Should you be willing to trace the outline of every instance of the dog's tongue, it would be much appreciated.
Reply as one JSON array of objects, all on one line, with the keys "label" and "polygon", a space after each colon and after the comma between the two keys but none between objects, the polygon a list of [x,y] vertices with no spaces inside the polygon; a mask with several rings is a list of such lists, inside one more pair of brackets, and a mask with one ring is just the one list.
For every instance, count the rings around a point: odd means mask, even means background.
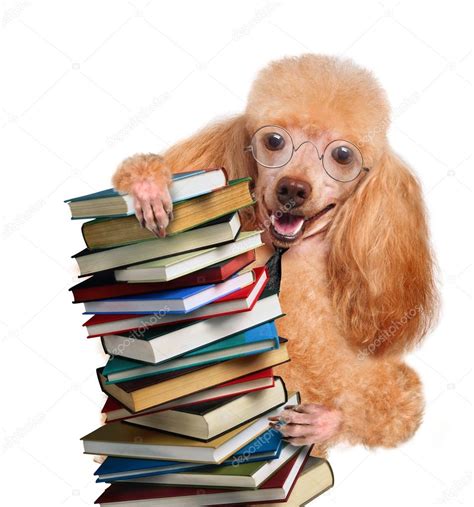
[{"label": "dog's tongue", "polygon": [[288,213],[284,213],[279,216],[274,216],[273,225],[276,232],[282,235],[287,236],[295,236],[300,230],[304,222],[304,218],[300,216],[296,216]]}]

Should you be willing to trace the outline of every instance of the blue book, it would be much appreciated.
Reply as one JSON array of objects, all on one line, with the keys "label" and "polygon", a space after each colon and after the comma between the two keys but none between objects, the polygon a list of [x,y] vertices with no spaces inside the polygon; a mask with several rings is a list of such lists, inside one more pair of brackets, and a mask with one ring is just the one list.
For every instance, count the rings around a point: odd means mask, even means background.
[{"label": "blue book", "polygon": [[[201,468],[213,469],[219,466],[204,464],[146,459],[107,457],[103,464],[93,474],[98,476],[96,482],[110,482],[118,479],[122,480],[126,479],[159,475],[175,472],[184,472]],[[282,448],[282,437],[280,433],[273,429],[269,429],[237,452],[231,457],[222,463],[222,465],[236,465],[246,463],[271,460],[279,458]]]},{"label": "blue book", "polygon": [[[65,200],[65,202],[69,205],[71,213],[71,218],[78,219],[127,216],[134,214],[133,201],[132,197],[126,194],[119,192],[113,188],[109,188],[101,191]],[[227,176],[224,169],[221,168],[217,169],[192,171],[173,174],[173,179],[170,188],[171,199],[175,203],[209,193],[226,185],[227,181]]]},{"label": "blue book", "polygon": [[85,302],[85,314],[151,314],[155,315],[180,314],[187,314],[220,298],[233,293],[254,282],[253,272],[249,271],[234,276],[222,282],[211,284],[194,286],[145,294],[128,296]]},{"label": "blue book", "polygon": [[186,353],[181,356],[162,363],[150,365],[142,362],[117,356],[111,357],[105,366],[102,373],[106,378],[108,384],[116,383],[179,370],[191,367],[201,366],[239,357],[249,356],[279,348],[279,342],[277,330],[274,322],[270,321],[253,327],[241,332]]}]

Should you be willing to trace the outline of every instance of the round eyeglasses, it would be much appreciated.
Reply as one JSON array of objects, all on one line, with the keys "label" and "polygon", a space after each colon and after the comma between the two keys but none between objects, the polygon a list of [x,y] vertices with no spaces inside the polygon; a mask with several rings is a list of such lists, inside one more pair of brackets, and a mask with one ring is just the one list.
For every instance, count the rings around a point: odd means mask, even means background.
[{"label": "round eyeglasses", "polygon": [[278,169],[289,163],[295,152],[305,144],[310,144],[314,147],[326,173],[333,179],[340,182],[350,182],[356,179],[362,171],[368,172],[370,168],[364,167],[362,155],[358,147],[349,141],[341,140],[334,140],[327,145],[321,156],[316,145],[308,140],[303,142],[296,147],[289,132],[281,126],[269,125],[260,128],[253,134],[250,145],[243,150],[251,152],[257,163],[264,167],[272,169]]}]

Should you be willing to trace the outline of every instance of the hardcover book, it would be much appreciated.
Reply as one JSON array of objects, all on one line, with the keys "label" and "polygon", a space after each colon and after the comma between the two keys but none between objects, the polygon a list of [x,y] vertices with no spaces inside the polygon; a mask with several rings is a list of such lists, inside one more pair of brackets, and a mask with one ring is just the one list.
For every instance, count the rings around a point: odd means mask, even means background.
[{"label": "hardcover book", "polygon": [[106,401],[102,410],[107,422],[127,419],[164,410],[181,408],[212,401],[221,400],[225,398],[229,398],[263,389],[273,387],[274,383],[273,372],[271,368],[267,368],[211,387],[170,401],[162,404],[157,405],[141,411],[133,412],[128,409],[117,400],[109,396]]},{"label": "hardcover book", "polygon": [[129,423],[190,437],[203,441],[207,441],[218,436],[262,415],[266,412],[284,404],[287,400],[287,392],[282,378],[276,377],[273,387],[248,393],[237,397],[199,404],[179,409],[161,411],[124,420]]},{"label": "hardcover book", "polygon": [[[184,201],[173,206],[173,219],[169,224],[166,230],[168,236],[183,232],[192,228],[202,225],[250,205],[254,202],[249,188],[250,178],[232,181],[226,186],[205,195]],[[109,248],[156,238],[153,232],[141,226],[135,216],[127,216],[118,218],[100,218],[84,223],[82,227],[82,234],[87,247],[92,250]]]},{"label": "hardcover book", "polygon": [[235,503],[242,503],[246,504],[258,502],[279,501],[286,500],[290,494],[299,474],[305,463],[310,451],[310,447],[302,447],[296,456],[284,465],[258,489],[245,490],[227,489],[162,486],[151,484],[136,484],[120,483],[112,484],[95,502],[101,505],[118,505],[122,507],[143,506],[178,506],[223,505]]},{"label": "hardcover book", "polygon": [[255,261],[255,251],[249,251],[229,259],[219,262],[208,267],[167,282],[145,283],[135,283],[117,282],[111,272],[100,273],[89,278],[70,288],[74,298],[74,303],[79,303],[123,296],[149,293],[211,283],[217,283],[225,280],[244,268],[249,264]]},{"label": "hardcover book", "polygon": [[[99,428],[82,438],[85,453],[134,458],[147,458],[215,464],[219,464],[268,429],[268,417],[281,413],[282,406],[267,413],[264,417],[248,423],[207,442],[199,441],[189,438],[120,422],[110,423]],[[299,396],[296,392],[288,398],[290,403],[298,403]]]},{"label": "hardcover book", "polygon": [[107,384],[102,372],[98,370],[100,385],[105,393],[115,398],[133,412],[147,409],[173,400],[255,372],[273,367],[288,361],[289,359],[285,342],[280,344],[280,348],[252,356],[239,358],[203,367],[196,367],[176,372],[161,374],[117,384]]},{"label": "hardcover book", "polygon": [[131,266],[115,270],[114,275],[117,281],[125,281],[134,283],[139,282],[156,282],[173,280],[216,263],[257,248],[263,244],[260,231],[243,231],[236,236],[233,242],[228,242],[225,244],[203,249],[198,249],[188,252],[157,259],[151,262],[135,264]]},{"label": "hardcover book", "polygon": [[[94,474],[98,476],[97,482],[109,482],[118,479],[124,479],[142,477],[153,475],[164,474],[177,471],[183,471],[201,468],[210,468],[209,464],[172,461],[111,457],[107,457]],[[222,465],[236,465],[244,463],[267,461],[276,459],[280,456],[282,448],[282,441],[281,434],[273,429],[269,429],[240,449],[235,454],[223,461]]]},{"label": "hardcover book", "polygon": [[104,350],[111,355],[120,356],[154,364],[166,361],[186,353],[248,329],[256,325],[273,320],[281,316],[282,312],[277,295],[271,295],[258,300],[251,312],[244,312],[192,322],[185,322],[172,325],[141,329],[122,334],[103,335],[102,340]]},{"label": "hardcover book", "polygon": [[285,444],[279,457],[275,460],[227,465],[213,466],[206,469],[196,469],[176,471],[166,474],[150,475],[145,477],[124,479],[119,479],[115,482],[127,482],[131,484],[157,484],[181,486],[185,486],[217,488],[235,488],[256,489],[265,481],[278,471],[283,465],[296,456],[301,451],[301,447]]},{"label": "hardcover book", "polygon": [[228,242],[233,241],[239,232],[241,224],[238,214],[234,213],[195,229],[190,230],[178,235],[164,238],[156,238],[113,248],[101,250],[90,250],[86,249],[73,256],[78,264],[81,276],[100,272],[120,267],[166,257],[209,247]]},{"label": "hardcover book", "polygon": [[[133,198],[127,194],[121,193],[112,188],[70,199],[65,201],[69,206],[72,218],[77,219],[118,216],[125,216],[134,214]],[[223,168],[217,169],[200,170],[178,173],[172,174],[172,183],[170,186],[170,195],[174,203],[208,193],[225,185],[227,181],[227,175]]]},{"label": "hardcover book", "polygon": [[108,383],[114,383],[141,378],[161,373],[166,373],[240,357],[245,357],[275,349],[279,347],[279,339],[274,322],[267,322],[200,348],[165,362],[152,365],[114,355],[109,359],[102,372]]},{"label": "hardcover book", "polygon": [[87,329],[89,338],[106,334],[118,334],[135,329],[149,329],[161,326],[188,322],[227,315],[252,310],[255,304],[262,294],[268,280],[268,276],[265,268],[256,268],[253,270],[255,282],[229,295],[221,297],[215,301],[196,310],[189,314],[178,315],[174,314],[145,315],[129,314],[96,314],[83,324]]}]

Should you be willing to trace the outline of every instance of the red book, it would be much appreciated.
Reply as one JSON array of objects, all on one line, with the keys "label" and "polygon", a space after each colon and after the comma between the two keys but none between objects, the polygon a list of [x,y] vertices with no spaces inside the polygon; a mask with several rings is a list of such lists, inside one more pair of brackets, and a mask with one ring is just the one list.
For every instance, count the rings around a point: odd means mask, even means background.
[{"label": "red book", "polygon": [[108,397],[102,411],[106,417],[106,422],[110,422],[143,415],[170,409],[176,409],[201,403],[237,396],[251,392],[275,386],[272,368],[268,368],[218,385],[160,405],[155,406],[149,409],[133,413],[118,401],[113,398]]},{"label": "red book", "polygon": [[116,297],[149,293],[211,283],[217,283],[225,280],[255,260],[255,251],[253,250],[239,255],[230,259],[201,270],[167,282],[145,283],[138,283],[116,282],[112,273],[109,272],[102,274],[95,275],[69,289],[72,293],[74,298],[74,303],[78,303]]},{"label": "red book", "polygon": [[231,503],[282,502],[287,499],[309,455],[311,447],[303,446],[297,455],[282,466],[273,476],[268,479],[257,489],[227,489],[187,487],[173,487],[150,484],[115,483],[105,490],[95,503],[102,505],[119,505],[123,507],[141,506],[146,507],[164,506],[168,507],[177,506],[224,505]]},{"label": "red book", "polygon": [[259,267],[253,269],[255,282],[233,293],[223,297],[188,314],[170,314],[162,316],[158,319],[153,315],[119,314],[101,314],[95,315],[83,324],[87,329],[89,338],[109,334],[116,334],[141,328],[149,328],[186,322],[196,321],[251,310],[263,291],[268,281],[268,273],[265,267]]}]

